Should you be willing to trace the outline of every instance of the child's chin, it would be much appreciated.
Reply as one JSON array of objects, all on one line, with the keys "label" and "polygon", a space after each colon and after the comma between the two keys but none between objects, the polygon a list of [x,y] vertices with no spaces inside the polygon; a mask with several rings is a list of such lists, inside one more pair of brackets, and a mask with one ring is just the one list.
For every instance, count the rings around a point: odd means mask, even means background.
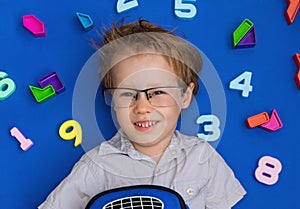
[{"label": "child's chin", "polygon": [[155,144],[155,140],[139,139],[141,140],[136,141],[132,141],[132,143],[136,144],[142,147],[150,147],[154,145]]},{"label": "child's chin", "polygon": [[159,136],[161,135],[157,134],[148,132],[149,133],[142,133],[136,134],[132,137],[131,138],[130,140],[133,142],[143,146],[147,146],[152,144],[159,139]]}]

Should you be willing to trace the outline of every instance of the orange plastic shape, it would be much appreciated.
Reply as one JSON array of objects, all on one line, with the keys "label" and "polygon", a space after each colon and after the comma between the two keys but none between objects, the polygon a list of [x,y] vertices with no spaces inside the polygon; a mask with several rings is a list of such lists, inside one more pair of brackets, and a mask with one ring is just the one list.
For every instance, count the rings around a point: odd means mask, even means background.
[{"label": "orange plastic shape", "polygon": [[296,84],[298,89],[300,90],[300,70],[299,68],[294,78],[294,80]]},{"label": "orange plastic shape", "polygon": [[267,112],[263,112],[258,114],[247,118],[246,123],[249,128],[253,128],[261,125],[270,121],[270,120],[269,116]]},{"label": "orange plastic shape", "polygon": [[295,18],[297,13],[300,6],[300,0],[287,0],[285,1],[289,4],[287,10],[286,10],[284,15],[285,15],[286,20],[289,25],[293,22]]},{"label": "orange plastic shape", "polygon": [[300,69],[300,54],[296,53],[293,57],[295,63],[298,69]]}]

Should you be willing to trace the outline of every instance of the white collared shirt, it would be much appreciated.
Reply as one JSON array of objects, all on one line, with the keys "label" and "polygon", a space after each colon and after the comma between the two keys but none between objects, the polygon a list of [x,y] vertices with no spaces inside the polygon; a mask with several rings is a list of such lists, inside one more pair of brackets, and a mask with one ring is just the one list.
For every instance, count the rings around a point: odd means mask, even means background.
[{"label": "white collared shirt", "polygon": [[175,190],[181,195],[190,209],[229,209],[241,199],[246,193],[244,189],[234,175],[234,174],[219,154],[206,142],[196,137],[186,136],[176,130],[170,144],[165,151],[158,164],[151,158],[135,150],[133,146],[122,131],[119,131],[111,140],[104,142],[87,153],[77,162],[72,171],[57,187],[48,197],[46,201],[38,209],[83,209],[92,197],[103,191],[119,187],[144,184],[149,184],[165,186]]}]

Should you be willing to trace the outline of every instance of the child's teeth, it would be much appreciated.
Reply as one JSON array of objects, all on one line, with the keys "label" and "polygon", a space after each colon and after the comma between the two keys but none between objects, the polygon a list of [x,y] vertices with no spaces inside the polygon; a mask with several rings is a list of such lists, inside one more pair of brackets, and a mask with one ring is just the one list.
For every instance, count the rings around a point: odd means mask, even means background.
[{"label": "child's teeth", "polygon": [[157,123],[153,121],[149,121],[151,122],[141,123],[137,122],[136,125],[144,128],[146,127],[147,128],[156,124]]}]

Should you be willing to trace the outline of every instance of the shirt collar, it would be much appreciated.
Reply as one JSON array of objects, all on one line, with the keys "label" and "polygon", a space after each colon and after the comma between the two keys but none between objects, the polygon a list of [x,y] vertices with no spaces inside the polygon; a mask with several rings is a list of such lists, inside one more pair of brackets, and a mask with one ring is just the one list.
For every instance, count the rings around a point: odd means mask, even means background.
[{"label": "shirt collar", "polygon": [[101,144],[99,150],[99,155],[120,154],[125,154],[135,159],[149,158],[149,157],[144,155],[136,150],[133,145],[128,138],[124,131],[120,129],[111,139]]},{"label": "shirt collar", "polygon": [[[140,158],[145,158],[145,155],[137,151],[132,144],[123,130],[120,129],[109,141],[106,141],[101,144],[99,150],[99,155],[105,155],[121,153],[123,154],[127,154],[132,157],[142,159]],[[189,152],[194,145],[202,141],[201,140],[195,137],[186,136],[182,134],[178,131],[175,131],[174,133],[171,141],[165,152],[171,152],[173,156],[174,155],[176,155],[182,150],[186,150],[184,151]]]}]

